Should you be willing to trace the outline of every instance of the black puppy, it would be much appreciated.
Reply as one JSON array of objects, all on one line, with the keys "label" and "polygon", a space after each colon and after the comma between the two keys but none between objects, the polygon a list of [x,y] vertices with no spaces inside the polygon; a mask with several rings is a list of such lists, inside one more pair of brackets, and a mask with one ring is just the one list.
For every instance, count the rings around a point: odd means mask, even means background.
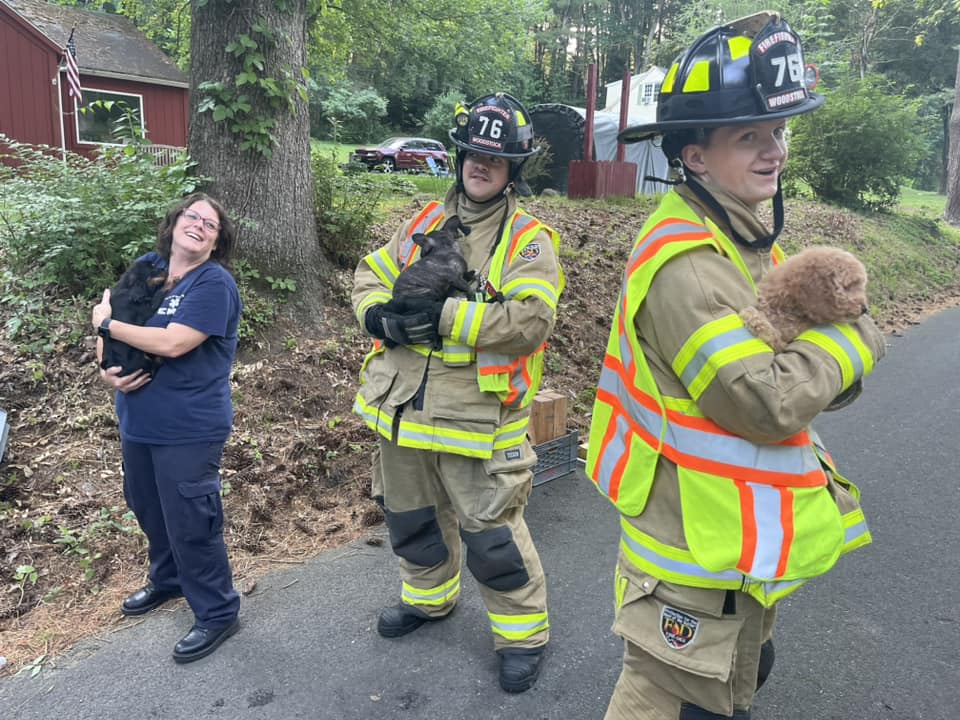
[{"label": "black puppy", "polygon": [[[149,261],[137,261],[126,270],[111,291],[110,300],[113,319],[131,324],[142,325],[155,314],[165,297],[163,286],[167,276],[166,272],[156,270]],[[120,376],[126,376],[138,370],[143,370],[152,376],[163,360],[146,353],[118,340],[104,336],[101,368],[106,369],[110,367],[121,366]]]},{"label": "black puppy", "polygon": [[469,226],[464,225],[458,216],[452,216],[446,220],[442,228],[426,234],[418,233],[410,238],[421,247],[421,258],[402,270],[393,287],[393,297],[399,306],[409,300],[420,301],[426,300],[441,301],[458,290],[467,293],[476,273],[467,269],[467,264],[457,245],[458,234],[468,235],[471,230]]}]

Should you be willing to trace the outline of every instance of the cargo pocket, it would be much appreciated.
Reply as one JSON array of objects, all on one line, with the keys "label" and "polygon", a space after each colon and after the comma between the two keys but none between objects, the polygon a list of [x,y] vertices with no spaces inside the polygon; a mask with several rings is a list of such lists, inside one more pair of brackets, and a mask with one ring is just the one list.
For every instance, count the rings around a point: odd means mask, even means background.
[{"label": "cargo pocket", "polygon": [[[181,480],[177,484],[178,493],[183,500],[175,524],[185,541],[203,541],[221,533],[223,525],[223,515],[221,495],[220,464],[223,447],[223,443],[211,443],[207,450],[208,456],[205,466],[201,465],[202,473],[199,477]],[[169,526],[172,518],[166,518]]]},{"label": "cargo pocket", "polygon": [[524,440],[521,445],[503,450],[495,450],[491,458],[482,462],[484,477],[478,487],[476,518],[482,520],[498,520],[507,509],[525,505],[531,492],[533,475],[531,468],[537,463],[537,457],[528,441]]},{"label": "cargo pocket", "polygon": [[178,522],[184,540],[189,541],[204,540],[219,533],[222,529],[223,524],[222,501],[220,495],[220,482],[218,478],[205,478],[195,481],[182,481],[177,483],[178,493],[184,501],[181,509],[182,515]]},{"label": "cargo pocket", "polygon": [[738,640],[744,621],[742,617],[723,614],[725,591],[693,588],[664,583],[651,576],[642,575],[638,578],[618,576],[618,595],[620,599],[613,631],[643,652],[631,654],[631,667],[652,682],[674,695],[711,711],[729,715],[733,710],[733,673]]}]

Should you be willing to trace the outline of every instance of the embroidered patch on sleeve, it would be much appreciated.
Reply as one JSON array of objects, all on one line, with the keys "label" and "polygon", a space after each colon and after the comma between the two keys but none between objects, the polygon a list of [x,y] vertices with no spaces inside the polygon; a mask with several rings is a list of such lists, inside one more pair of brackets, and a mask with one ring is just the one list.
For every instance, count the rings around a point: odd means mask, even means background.
[{"label": "embroidered patch on sleeve", "polygon": [[697,617],[665,605],[661,614],[661,634],[668,646],[674,649],[681,649],[693,643],[699,627],[700,621]]},{"label": "embroidered patch on sleeve", "polygon": [[520,257],[529,262],[534,260],[540,255],[541,249],[539,242],[531,242],[520,251],[519,256]]}]

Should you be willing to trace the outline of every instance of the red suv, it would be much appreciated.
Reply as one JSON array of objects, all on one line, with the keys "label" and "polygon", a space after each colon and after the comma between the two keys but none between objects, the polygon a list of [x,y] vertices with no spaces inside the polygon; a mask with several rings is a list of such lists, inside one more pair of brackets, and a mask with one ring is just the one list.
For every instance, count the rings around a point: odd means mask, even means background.
[{"label": "red suv", "polygon": [[[450,172],[449,157],[445,147],[441,142],[427,138],[407,137],[391,137],[374,147],[360,147],[352,154],[351,159],[366,164],[369,170],[378,169],[385,173],[403,170],[444,173]],[[430,169],[427,158],[432,158],[437,170]]]}]

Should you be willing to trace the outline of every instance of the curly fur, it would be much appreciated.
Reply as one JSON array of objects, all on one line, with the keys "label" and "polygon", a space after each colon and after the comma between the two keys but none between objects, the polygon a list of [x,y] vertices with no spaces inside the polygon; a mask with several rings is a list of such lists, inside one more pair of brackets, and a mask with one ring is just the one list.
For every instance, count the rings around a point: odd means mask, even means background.
[{"label": "curly fur", "polygon": [[852,322],[867,311],[867,273],[862,263],[849,252],[833,247],[814,247],[806,249],[777,266],[764,277],[758,286],[758,297],[756,303],[743,309],[740,316],[748,330],[779,352],[801,333],[813,326],[841,322]]}]

